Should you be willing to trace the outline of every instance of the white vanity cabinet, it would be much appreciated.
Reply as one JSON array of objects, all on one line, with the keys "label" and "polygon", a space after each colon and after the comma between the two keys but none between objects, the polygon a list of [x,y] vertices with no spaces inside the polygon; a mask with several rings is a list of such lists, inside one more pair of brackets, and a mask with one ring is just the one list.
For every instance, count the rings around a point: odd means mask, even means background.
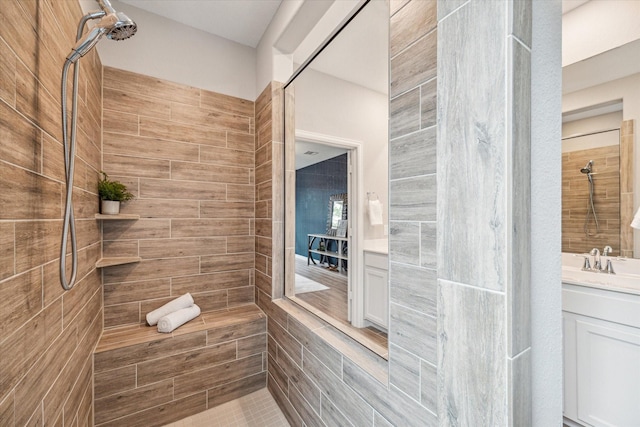
[{"label": "white vanity cabinet", "polygon": [[564,410],[565,422],[570,425],[599,426],[640,426],[640,294],[593,288],[565,283],[563,289],[564,375]]},{"label": "white vanity cabinet", "polygon": [[364,251],[364,319],[387,330],[388,327],[388,295],[389,291],[388,280],[388,255],[376,252]]}]

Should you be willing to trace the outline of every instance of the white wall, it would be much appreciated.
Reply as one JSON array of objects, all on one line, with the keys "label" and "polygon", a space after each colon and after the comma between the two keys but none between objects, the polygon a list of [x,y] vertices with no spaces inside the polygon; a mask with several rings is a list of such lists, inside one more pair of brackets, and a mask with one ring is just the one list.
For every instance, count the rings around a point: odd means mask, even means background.
[{"label": "white wall", "polygon": [[634,0],[593,0],[565,14],[562,21],[562,66],[569,65],[633,41],[640,38],[640,1]]},{"label": "white wall", "polygon": [[[112,4],[116,10],[124,12],[139,25],[135,36],[127,40],[115,42],[107,39],[101,40],[98,49],[103,65],[109,66],[200,88],[253,101],[257,97],[255,84],[256,80],[256,50],[252,48],[193,28],[129,5],[113,0]],[[85,12],[98,9],[94,1],[83,0],[81,4]]]},{"label": "white wall", "polygon": [[612,129],[620,128],[623,118],[622,111],[618,111],[609,113],[583,119],[575,120],[563,123],[562,128],[562,138],[587,134]]},{"label": "white wall", "polygon": [[531,120],[532,128],[531,166],[533,171],[531,183],[531,319],[532,345],[532,409],[533,427],[560,426],[562,417],[562,365],[561,268],[561,66],[561,36],[562,26],[560,1],[533,1],[532,100]]},{"label": "white wall", "polygon": [[[638,135],[640,124],[640,73],[631,76],[609,82],[589,88],[564,95],[562,101],[562,108],[563,112],[575,110],[611,101],[618,99],[622,99],[623,105],[623,120],[635,120],[634,162],[634,213],[640,206],[640,139]],[[635,257],[639,256],[640,248],[640,231],[634,229],[634,239]],[[640,29],[640,22],[638,26]]]},{"label": "white wall", "polygon": [[[363,172],[364,192],[375,192],[383,205],[383,223],[388,221],[388,97],[385,95],[308,68],[295,79],[296,129],[358,141],[362,142],[364,167]],[[364,239],[385,238],[383,226],[370,226],[364,213]]]}]

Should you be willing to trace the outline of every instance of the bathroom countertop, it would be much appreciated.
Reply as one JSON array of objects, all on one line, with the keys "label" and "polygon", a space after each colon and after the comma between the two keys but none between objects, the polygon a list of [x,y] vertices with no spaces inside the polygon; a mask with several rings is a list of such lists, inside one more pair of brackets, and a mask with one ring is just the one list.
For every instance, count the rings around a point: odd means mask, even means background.
[{"label": "bathroom countertop", "polygon": [[562,271],[562,282],[568,284],[600,289],[617,292],[640,295],[640,276],[634,275],[608,275],[610,274],[583,271],[570,267],[563,266]]},{"label": "bathroom countertop", "polygon": [[372,252],[387,255],[388,253],[388,239],[370,239],[368,240],[364,240],[363,245],[363,250],[367,252]]}]

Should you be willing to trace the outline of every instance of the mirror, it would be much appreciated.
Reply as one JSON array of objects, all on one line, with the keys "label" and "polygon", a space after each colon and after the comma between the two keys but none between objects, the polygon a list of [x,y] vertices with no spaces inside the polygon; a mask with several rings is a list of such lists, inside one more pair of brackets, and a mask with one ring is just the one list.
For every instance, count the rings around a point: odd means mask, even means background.
[{"label": "mirror", "polygon": [[[333,325],[383,357],[387,356],[388,294],[388,130],[389,4],[384,0],[370,0],[312,60],[302,65],[285,89],[285,296]],[[377,275],[367,274],[367,268],[377,268]],[[366,264],[375,255],[375,267]]]},{"label": "mirror", "polygon": [[631,56],[640,57],[640,39],[563,68],[563,146],[562,170],[563,174],[562,191],[562,252],[587,253],[596,246],[601,252],[606,245],[613,247],[613,256],[640,257],[640,234],[634,238],[634,230],[629,226],[638,205],[637,193],[640,185],[640,174],[633,167],[639,151],[634,147],[640,113],[632,100],[640,96],[640,64],[636,61],[625,61]]}]

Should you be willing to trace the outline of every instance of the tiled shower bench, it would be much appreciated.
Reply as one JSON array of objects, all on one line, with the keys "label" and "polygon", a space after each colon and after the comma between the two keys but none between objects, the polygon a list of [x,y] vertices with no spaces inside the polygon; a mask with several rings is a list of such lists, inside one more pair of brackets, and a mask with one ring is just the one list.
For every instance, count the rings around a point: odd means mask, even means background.
[{"label": "tiled shower bench", "polygon": [[266,316],[256,305],[251,304],[213,312],[207,312],[169,334],[158,333],[156,327],[142,326],[130,326],[105,330],[94,354],[95,426],[155,426],[167,424],[253,392],[266,386]]}]

